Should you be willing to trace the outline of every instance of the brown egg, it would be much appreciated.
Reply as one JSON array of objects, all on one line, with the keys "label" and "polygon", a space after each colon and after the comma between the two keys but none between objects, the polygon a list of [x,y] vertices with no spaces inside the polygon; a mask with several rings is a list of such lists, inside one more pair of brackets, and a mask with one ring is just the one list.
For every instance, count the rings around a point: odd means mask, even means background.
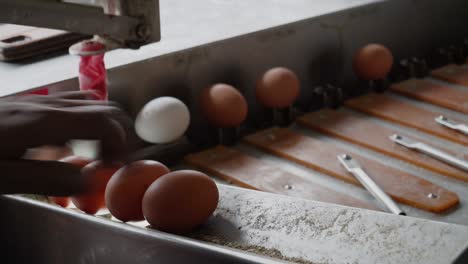
[{"label": "brown egg", "polygon": [[134,162],[122,168],[115,173],[110,180],[107,185],[105,193],[105,199],[107,207],[113,216],[120,220],[125,222],[130,221],[139,221],[144,220],[142,209],[142,201],[144,193],[153,182],[160,177],[170,172],[170,170],[163,164],[155,161],[145,160]]},{"label": "brown egg", "polygon": [[200,97],[200,106],[203,114],[212,124],[218,127],[223,128],[235,127],[241,124],[246,119],[248,110],[247,102],[241,93],[232,86],[225,84],[216,84],[203,90]]},{"label": "brown egg", "polygon": [[62,207],[66,208],[70,203],[70,197],[64,197],[50,196],[52,197],[48,197],[50,201]]},{"label": "brown egg", "polygon": [[86,177],[90,185],[88,192],[78,195],[71,197],[73,204],[79,209],[88,214],[94,214],[100,209],[105,207],[105,190],[108,182],[114,173],[120,168],[120,164],[106,164],[100,161],[94,161],[85,166],[82,170],[82,174]]},{"label": "brown egg", "polygon": [[353,65],[354,71],[361,79],[368,80],[375,80],[384,79],[389,73],[392,67],[393,63],[393,56],[390,50],[386,47],[382,45],[378,44],[369,44],[357,51],[353,59]]},{"label": "brown egg", "polygon": [[205,174],[196,171],[184,170],[169,173],[161,177],[150,186],[144,195],[142,204],[144,217],[153,227],[163,231],[179,233],[189,231],[205,222],[212,214],[216,208],[218,203],[219,195],[217,187],[213,180]]},{"label": "brown egg", "polygon": [[256,99],[263,105],[270,108],[277,108],[279,109],[288,107],[294,102],[299,95],[300,91],[300,81],[294,72],[286,68],[280,67],[273,68],[264,73],[257,82],[256,89]]},{"label": "brown egg", "polygon": [[[82,168],[93,161],[92,160],[84,157],[76,156],[69,156],[60,160],[61,162],[65,162],[73,164],[81,168]],[[49,196],[49,200],[62,207],[66,207],[68,206],[70,202],[70,198],[68,197],[63,197]]]}]

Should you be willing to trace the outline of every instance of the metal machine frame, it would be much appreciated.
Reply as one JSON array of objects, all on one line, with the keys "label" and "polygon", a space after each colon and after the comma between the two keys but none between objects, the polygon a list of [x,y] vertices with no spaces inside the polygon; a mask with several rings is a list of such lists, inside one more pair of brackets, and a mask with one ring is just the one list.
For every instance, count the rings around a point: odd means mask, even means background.
[{"label": "metal machine frame", "polygon": [[84,5],[75,0],[70,3],[66,3],[53,0],[0,0],[0,22],[58,29],[79,33],[94,35],[98,35],[104,38],[112,41],[123,47],[135,49],[143,45],[161,40],[160,39],[159,0],[100,0],[96,2],[97,6]]}]

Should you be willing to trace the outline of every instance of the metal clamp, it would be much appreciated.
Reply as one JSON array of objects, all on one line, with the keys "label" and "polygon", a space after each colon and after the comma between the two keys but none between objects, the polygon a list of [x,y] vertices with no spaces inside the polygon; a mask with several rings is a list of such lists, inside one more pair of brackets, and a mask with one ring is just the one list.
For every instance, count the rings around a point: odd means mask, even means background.
[{"label": "metal clamp", "polygon": [[[61,1],[53,0],[0,0],[0,19],[2,23],[16,24],[63,30],[90,35],[98,35],[105,39],[118,43],[118,46],[109,48],[129,48],[136,49],[147,44],[159,41],[161,36],[160,27],[159,0],[102,0],[84,3],[84,1],[72,0]],[[81,49],[75,47],[71,52],[81,51]],[[101,53],[106,50],[100,50]]]},{"label": "metal clamp", "polygon": [[455,157],[452,155],[440,150],[430,146],[424,143],[418,142],[403,136],[396,134],[388,138],[394,142],[410,149],[416,150],[451,165],[466,171],[468,171],[468,162]]},{"label": "metal clamp", "polygon": [[460,132],[466,134],[464,135],[468,135],[468,125],[460,123],[459,123],[444,116],[438,116],[440,117],[436,117],[435,120],[437,123],[449,128]]},{"label": "metal clamp", "polygon": [[380,202],[387,208],[389,212],[398,215],[406,215],[393,200],[393,199],[384,192],[366,173],[361,167],[358,162],[353,159],[350,155],[346,154],[342,154],[337,156],[338,159],[348,172],[358,179],[359,182]]}]

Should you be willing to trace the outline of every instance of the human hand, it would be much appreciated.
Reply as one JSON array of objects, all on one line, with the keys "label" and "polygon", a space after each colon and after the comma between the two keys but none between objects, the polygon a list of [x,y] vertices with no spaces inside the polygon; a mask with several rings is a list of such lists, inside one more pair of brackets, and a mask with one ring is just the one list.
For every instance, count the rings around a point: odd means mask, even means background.
[{"label": "human hand", "polygon": [[115,103],[109,102],[86,100],[93,97],[93,91],[73,92],[59,93],[47,96],[36,96],[32,95],[8,97],[0,99],[0,168],[2,176],[0,180],[0,193],[31,193],[53,195],[67,195],[84,191],[88,187],[78,168],[69,164],[53,161],[36,161],[21,159],[25,152],[29,149],[45,145],[64,145],[71,139],[80,139],[99,140],[101,148],[100,158],[106,161],[110,161],[124,159],[134,141],[133,125],[130,119]]}]

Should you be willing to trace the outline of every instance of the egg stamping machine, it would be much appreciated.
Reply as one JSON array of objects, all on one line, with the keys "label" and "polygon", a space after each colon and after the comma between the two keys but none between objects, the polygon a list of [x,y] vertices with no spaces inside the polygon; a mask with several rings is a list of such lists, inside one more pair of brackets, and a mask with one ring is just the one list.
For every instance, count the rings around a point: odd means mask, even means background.
[{"label": "egg stamping machine", "polygon": [[[249,118],[238,130],[239,141],[230,148],[265,161],[335,192],[372,204],[376,201],[364,189],[329,176],[325,173],[259,149],[240,139],[267,128],[257,125],[263,123],[262,109],[255,101],[255,81],[262,72],[274,66],[283,66],[294,70],[301,80],[301,95],[291,109],[294,116],[327,108],[337,109],[338,113],[356,115],[361,118],[447,148],[464,158],[468,152],[465,144],[438,138],[413,124],[403,124],[394,120],[380,119],[364,108],[360,110],[371,115],[358,114],[349,106],[341,107],[348,98],[378,90],[388,90],[389,84],[362,82],[353,74],[352,59],[356,50],[369,43],[382,43],[391,49],[396,62],[388,83],[395,83],[408,79],[423,79],[452,87],[461,91],[468,88],[429,76],[429,71],[450,64],[458,64],[462,69],[468,55],[466,12],[468,4],[465,0],[385,1],[372,0],[294,1],[269,0],[251,1],[143,1],[96,1],[102,8],[54,1],[0,0],[0,18],[2,23],[14,23],[62,29],[101,36],[120,47],[136,48],[160,40],[159,19],[164,31],[161,42],[147,45],[138,50],[114,50],[107,54],[110,98],[119,102],[134,116],[151,99],[161,96],[174,96],[185,102],[191,110],[192,123],[185,139],[170,145],[144,147],[148,157],[171,164],[174,168],[189,167],[182,161],[185,155],[208,149],[215,145],[207,132],[211,129],[198,111],[197,98],[202,88],[218,82],[228,83],[238,88],[247,99],[249,106]],[[400,204],[408,216],[403,216],[304,199],[295,193],[300,191],[300,186],[285,183],[282,195],[239,188],[219,179],[220,201],[214,217],[198,231],[201,235],[190,237],[168,234],[146,228],[147,222],[123,224],[100,216],[92,216],[17,196],[5,196],[0,199],[3,214],[0,224],[2,238],[2,255],[15,257],[15,262],[56,263],[334,263],[466,263],[467,259],[459,256],[468,248],[468,184],[462,180],[444,176],[402,161],[398,157],[383,154],[359,141],[360,135],[348,138],[339,131],[336,138],[293,123],[287,129],[306,136],[320,139],[424,179],[456,194],[460,203],[448,211],[437,213]],[[385,95],[427,110],[468,122],[467,114],[401,96],[393,91],[385,91]],[[76,84],[76,78],[60,80],[53,76],[45,76],[55,90],[64,90]],[[41,88],[45,84],[38,81],[22,90]],[[438,200],[440,193],[424,193],[425,198]],[[393,184],[403,190],[407,182]],[[54,58],[45,65],[54,67]]]}]

